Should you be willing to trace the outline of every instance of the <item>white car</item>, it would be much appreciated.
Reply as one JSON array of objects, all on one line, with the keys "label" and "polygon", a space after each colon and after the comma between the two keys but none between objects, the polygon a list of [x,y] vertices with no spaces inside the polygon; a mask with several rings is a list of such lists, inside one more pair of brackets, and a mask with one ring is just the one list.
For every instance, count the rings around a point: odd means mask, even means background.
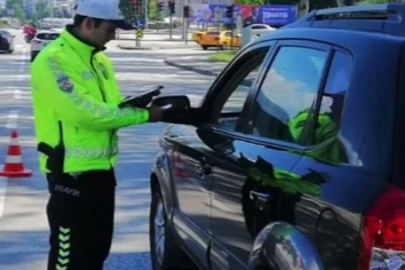
[{"label": "white car", "polygon": [[31,62],[32,62],[41,50],[47,45],[54,40],[59,37],[60,33],[59,31],[47,30],[42,30],[37,33],[31,42]]}]

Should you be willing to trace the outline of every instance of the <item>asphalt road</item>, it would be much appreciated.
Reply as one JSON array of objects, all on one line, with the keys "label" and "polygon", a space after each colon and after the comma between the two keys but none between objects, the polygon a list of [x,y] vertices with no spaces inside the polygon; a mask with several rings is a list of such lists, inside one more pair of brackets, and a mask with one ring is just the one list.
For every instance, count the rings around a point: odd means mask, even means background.
[{"label": "asphalt road", "polygon": [[[38,172],[37,155],[35,147],[32,110],[29,83],[29,45],[24,44],[20,31],[16,31],[16,50],[13,55],[0,54],[0,164],[4,162],[9,141],[10,129],[17,128],[19,135],[19,140],[22,146],[24,165],[35,172],[32,177],[17,179],[0,178],[0,270],[45,269],[48,246],[48,227],[45,214],[45,207],[48,197],[45,180],[42,174]],[[105,270],[150,269],[148,233],[148,218],[150,197],[148,176],[150,171],[151,161],[157,149],[157,140],[165,124],[158,123],[123,129],[120,133],[120,160],[116,171],[119,182],[117,192],[116,225],[114,242],[111,254],[106,264]],[[189,94],[194,104],[198,101],[211,83],[212,78],[170,67],[163,64],[163,59],[181,53],[193,53],[193,51],[179,50],[145,51],[141,52],[129,51],[121,51],[115,47],[116,43],[112,42],[107,52],[114,64],[118,81],[124,94],[128,95],[155,85],[165,85],[164,92],[168,94]]]}]

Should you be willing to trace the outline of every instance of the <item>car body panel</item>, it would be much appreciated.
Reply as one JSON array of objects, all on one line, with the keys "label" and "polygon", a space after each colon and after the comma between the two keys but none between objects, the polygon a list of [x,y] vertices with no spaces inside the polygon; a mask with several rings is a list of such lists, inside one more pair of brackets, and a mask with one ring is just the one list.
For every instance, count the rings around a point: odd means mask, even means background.
[{"label": "car body panel", "polygon": [[[197,190],[196,186],[191,187],[178,179],[174,181],[173,199],[178,196],[178,186],[182,194],[182,205],[186,205],[186,214],[175,214],[175,229],[181,236],[183,248],[188,249],[201,269],[224,270],[254,269],[259,266],[277,270],[288,269],[304,263],[305,269],[334,270],[356,269],[358,265],[360,234],[364,216],[370,205],[391,179],[394,149],[393,145],[398,91],[399,71],[404,61],[404,37],[372,32],[290,26],[260,37],[243,48],[224,69],[211,86],[199,107],[207,112],[217,97],[225,79],[230,78],[229,73],[240,58],[254,48],[270,43],[275,47],[284,45],[301,46],[306,42],[329,48],[330,53],[340,51],[352,57],[352,66],[349,86],[344,101],[343,112],[335,138],[311,147],[295,148],[282,142],[269,139],[263,140],[244,134],[229,133],[211,128],[177,125],[170,127],[170,133],[182,145],[188,145],[177,151],[188,154],[180,159],[187,160],[185,167],[188,175],[197,178],[191,170],[201,156],[205,157],[213,168],[213,173],[209,181],[203,184],[204,192],[196,194],[193,200],[184,192]],[[246,213],[252,213],[257,206],[251,199],[249,190],[264,192],[276,201],[269,203],[276,211],[256,213],[249,217]],[[318,155],[317,151],[336,142],[346,159],[340,160]],[[252,109],[263,73],[261,72],[246,101]],[[211,194],[208,213],[205,217],[195,217],[208,210],[200,205],[204,203],[203,194]],[[272,49],[265,64],[269,65],[276,49]],[[209,260],[204,259],[209,251]],[[194,205],[186,204],[195,201]]]},{"label": "car body panel", "polygon": [[200,41],[204,36],[207,32],[211,31],[220,30],[225,30],[221,27],[209,27],[205,29],[200,31],[194,31],[192,34],[192,41],[196,42],[198,45],[200,42]]},{"label": "car body panel", "polygon": [[37,53],[39,52],[50,43],[58,37],[60,33],[55,31],[38,31],[35,36],[31,42],[30,49],[31,49],[31,53]]},{"label": "car body panel", "polygon": [[0,47],[0,51],[14,51],[14,36],[8,31],[0,29],[0,35],[2,36],[3,42],[1,42],[2,46]]},{"label": "car body panel", "polygon": [[206,254],[210,241],[211,235],[210,209],[211,183],[212,175],[198,172],[196,169],[204,160],[209,164],[212,151],[202,143],[196,132],[196,128],[191,126],[179,125],[172,125],[165,130],[165,136],[173,145],[170,153],[171,159],[172,183],[176,193],[176,207],[173,213],[173,225],[179,238],[186,250],[193,256],[193,260],[204,267],[208,267],[208,263]]}]

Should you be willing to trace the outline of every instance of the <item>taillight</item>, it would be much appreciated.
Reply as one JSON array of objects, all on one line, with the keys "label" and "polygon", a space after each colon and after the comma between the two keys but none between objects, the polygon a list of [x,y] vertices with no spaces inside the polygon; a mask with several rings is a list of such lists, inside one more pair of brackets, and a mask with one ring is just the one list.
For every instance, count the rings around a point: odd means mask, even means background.
[{"label": "taillight", "polygon": [[397,187],[390,187],[382,194],[372,206],[365,218],[362,234],[362,247],[360,255],[360,270],[378,269],[384,266],[382,269],[398,269],[405,264],[405,260],[403,261],[399,255],[403,255],[405,251],[405,191]]}]

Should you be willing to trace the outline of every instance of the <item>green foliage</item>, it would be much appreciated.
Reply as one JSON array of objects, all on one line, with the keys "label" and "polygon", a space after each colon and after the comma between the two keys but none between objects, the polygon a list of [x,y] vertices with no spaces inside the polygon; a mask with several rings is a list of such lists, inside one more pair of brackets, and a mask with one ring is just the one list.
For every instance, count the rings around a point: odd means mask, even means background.
[{"label": "green foliage", "polygon": [[236,52],[237,51],[227,51],[223,52],[220,52],[213,54],[210,55],[208,59],[213,62],[229,62],[235,56]]},{"label": "green foliage", "polygon": [[133,21],[134,17],[132,10],[132,1],[130,0],[120,0],[120,7],[126,20],[129,21]]},{"label": "green foliage", "polygon": [[40,19],[48,17],[50,17],[51,13],[50,7],[48,6],[47,2],[43,1],[39,1],[41,2],[37,2],[35,7],[36,9],[36,19]]},{"label": "green foliage", "polygon": [[23,0],[6,0],[6,8],[14,10],[15,12],[16,17],[20,20],[21,23],[25,23],[26,19],[26,15],[25,11],[23,7]]},{"label": "green foliage", "polygon": [[241,0],[237,2],[240,4],[249,4],[258,5],[262,5],[266,3],[266,0]]},{"label": "green foliage", "polygon": [[359,4],[363,5],[372,4],[384,4],[388,2],[387,0],[363,0],[365,1],[361,1]]},{"label": "green foliage", "polygon": [[8,25],[8,24],[5,20],[1,20],[0,18],[0,27],[7,27]]},{"label": "green foliage", "polygon": [[160,17],[157,6],[158,0],[150,0],[146,3],[148,3],[148,13],[147,15],[149,19],[154,20],[159,20],[160,18]]}]

